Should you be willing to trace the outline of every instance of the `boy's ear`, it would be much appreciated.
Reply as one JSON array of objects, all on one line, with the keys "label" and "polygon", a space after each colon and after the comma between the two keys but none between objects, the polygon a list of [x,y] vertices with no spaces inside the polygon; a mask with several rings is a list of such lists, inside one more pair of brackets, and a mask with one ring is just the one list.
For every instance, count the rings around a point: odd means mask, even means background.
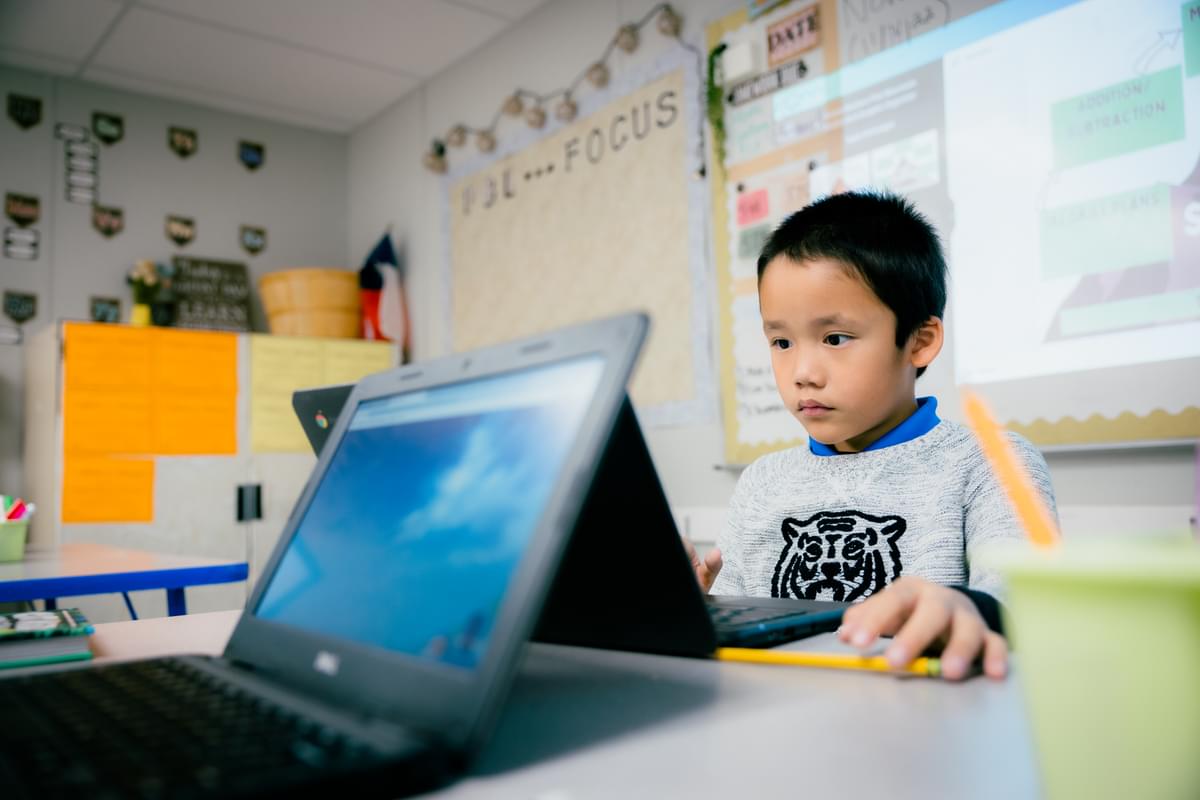
[{"label": "boy's ear", "polygon": [[944,326],[940,317],[931,316],[911,335],[909,342],[909,361],[916,368],[926,367],[933,361],[940,352],[944,342]]}]

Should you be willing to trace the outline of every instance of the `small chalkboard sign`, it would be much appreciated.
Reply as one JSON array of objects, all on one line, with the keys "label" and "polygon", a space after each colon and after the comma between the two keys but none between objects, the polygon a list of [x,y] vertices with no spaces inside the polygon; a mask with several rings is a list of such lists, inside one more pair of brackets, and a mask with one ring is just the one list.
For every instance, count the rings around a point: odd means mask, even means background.
[{"label": "small chalkboard sign", "polygon": [[175,270],[171,286],[177,302],[176,327],[244,332],[250,331],[250,288],[246,267],[243,263],[177,256],[172,259]]}]

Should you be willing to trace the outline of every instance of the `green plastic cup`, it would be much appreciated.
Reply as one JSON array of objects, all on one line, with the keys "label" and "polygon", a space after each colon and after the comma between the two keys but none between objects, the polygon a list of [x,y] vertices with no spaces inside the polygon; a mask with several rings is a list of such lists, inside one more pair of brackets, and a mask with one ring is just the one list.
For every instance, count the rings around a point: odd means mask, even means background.
[{"label": "green plastic cup", "polygon": [[1008,581],[1007,619],[1047,799],[1087,798],[1200,798],[1200,548],[1192,542],[1138,542],[1134,540],[1070,544],[1048,552],[1029,547],[996,551],[989,555]]},{"label": "green plastic cup", "polygon": [[21,561],[24,556],[29,521],[6,522],[0,523],[0,562]]}]

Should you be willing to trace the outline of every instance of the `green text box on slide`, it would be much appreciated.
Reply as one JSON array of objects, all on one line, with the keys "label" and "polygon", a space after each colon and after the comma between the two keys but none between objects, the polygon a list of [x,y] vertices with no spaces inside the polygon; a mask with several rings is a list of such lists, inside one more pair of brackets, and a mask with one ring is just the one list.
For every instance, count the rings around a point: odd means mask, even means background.
[{"label": "green text box on slide", "polygon": [[1170,260],[1173,254],[1172,216],[1170,188],[1167,184],[1156,184],[1143,188],[1043,211],[1041,222],[1041,246],[1042,274],[1048,278],[1098,273]]},{"label": "green text box on slide", "polygon": [[1135,298],[1063,310],[1061,314],[1061,329],[1064,335],[1071,336],[1099,333],[1129,328],[1183,321],[1200,318],[1200,289],[1193,289]]},{"label": "green text box on slide", "polygon": [[1056,103],[1051,108],[1055,168],[1066,168],[1143,149],[1184,138],[1185,132],[1182,70],[1177,66],[1097,89]]},{"label": "green text box on slide", "polygon": [[1200,74],[1200,0],[1192,0],[1181,5],[1181,23],[1184,46],[1186,76],[1190,78]]}]

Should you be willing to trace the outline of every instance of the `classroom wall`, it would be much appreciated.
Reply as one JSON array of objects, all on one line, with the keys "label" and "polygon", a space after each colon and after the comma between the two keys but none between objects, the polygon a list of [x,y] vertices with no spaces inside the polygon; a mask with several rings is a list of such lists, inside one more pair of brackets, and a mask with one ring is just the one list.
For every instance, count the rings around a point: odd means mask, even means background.
[{"label": "classroom wall", "polygon": [[[199,222],[196,241],[181,252],[246,262],[254,276],[285,266],[324,264],[356,266],[390,224],[407,268],[418,359],[445,354],[449,347],[444,322],[448,314],[443,268],[448,259],[440,205],[442,184],[419,163],[427,144],[456,121],[478,124],[490,119],[501,99],[518,86],[535,90],[557,89],[600,53],[618,25],[642,17],[654,2],[553,0],[470,57],[441,74],[345,138],[15,69],[0,68],[0,95],[12,90],[44,98],[42,125],[27,132],[0,124],[0,190],[39,195],[42,201],[42,254],[32,263],[0,258],[0,287],[38,293],[40,314],[27,326],[32,333],[56,318],[85,318],[90,294],[129,297],[122,275],[135,258],[168,259],[177,249],[162,234],[165,213],[190,214]],[[1195,454],[1191,447],[1048,454],[1067,534],[1165,529],[1183,524],[1196,498]],[[713,540],[738,473],[723,467],[723,439],[715,411],[709,424],[648,430],[650,447],[682,526],[701,542]],[[124,114],[127,139],[101,153],[102,202],[126,208],[126,231],[109,241],[92,230],[86,208],[62,200],[63,145],[52,137],[54,121],[88,124],[93,109]],[[23,419],[21,347],[0,346],[0,486],[21,489],[20,442]],[[738,5],[717,0],[676,0],[687,40],[701,44],[705,25]],[[174,123],[200,131],[200,152],[184,163],[165,147],[166,128]],[[236,160],[233,149],[240,137],[268,144],[266,167],[250,174]],[[238,224],[266,226],[270,243],[261,255],[250,258],[235,242]],[[657,54],[667,45],[648,27],[641,50],[631,56],[615,53],[615,74]],[[217,607],[227,599],[215,597],[195,607]]]},{"label": "classroom wall", "polygon": [[[123,276],[137,258],[163,262],[178,253],[247,263],[252,280],[265,273],[292,265],[346,266],[347,262],[347,138],[77,81],[0,67],[0,97],[11,91],[43,98],[43,121],[25,132],[4,119],[0,127],[0,191],[37,195],[41,202],[41,218],[34,227],[42,234],[39,259],[26,262],[0,257],[0,288],[37,293],[39,314],[24,327],[29,336],[58,319],[87,319],[89,295],[120,297],[127,316],[131,297]],[[100,145],[100,202],[125,209],[125,232],[107,240],[91,227],[90,207],[65,201],[63,144],[53,136],[56,121],[90,126],[93,110],[122,114],[125,122],[125,139],[111,146]],[[23,352],[21,347],[0,345],[0,484],[5,492],[23,491],[20,461],[23,423]],[[198,152],[183,160],[167,148],[167,128],[172,125],[195,129],[199,135]],[[179,249],[163,232],[168,212],[196,219],[196,239]],[[265,165],[251,173],[236,159],[239,138],[266,144]],[[237,242],[241,224],[267,228],[267,248],[252,257]],[[252,309],[256,329],[266,329],[261,307],[255,302]]]},{"label": "classroom wall", "polygon": [[[351,134],[349,146],[349,260],[359,259],[389,223],[406,256],[412,295],[416,354],[423,358],[444,354],[449,348],[443,321],[449,314],[442,270],[448,258],[439,201],[442,196],[441,179],[421,167],[420,156],[431,140],[458,122],[486,124],[502,99],[518,87],[544,92],[562,86],[599,53],[620,24],[638,19],[655,5],[649,1],[588,2],[584,0],[556,0],[533,12],[514,27]],[[1056,487],[1064,528],[1068,535],[1184,527],[1197,501],[1195,448],[1173,447],[1046,454]],[[724,468],[722,433],[716,420],[709,424],[648,431],[650,446],[676,514],[697,539],[710,542],[719,526],[738,473]],[[737,3],[712,0],[677,0],[671,4],[684,16],[684,38],[702,47],[705,25],[738,7]],[[613,73],[629,67],[634,59],[651,57],[667,46],[650,27],[639,51],[626,58],[618,51]],[[931,387],[940,393],[949,417],[958,417],[956,397],[945,397],[948,387]],[[501,123],[500,138],[522,123]]]}]

